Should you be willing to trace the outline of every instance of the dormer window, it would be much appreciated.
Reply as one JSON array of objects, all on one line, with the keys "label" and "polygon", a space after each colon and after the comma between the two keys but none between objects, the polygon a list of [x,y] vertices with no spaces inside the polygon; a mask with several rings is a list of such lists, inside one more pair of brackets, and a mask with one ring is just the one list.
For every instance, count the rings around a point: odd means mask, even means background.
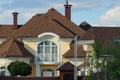
[{"label": "dormer window", "polygon": [[58,49],[57,44],[53,43],[55,42],[49,41],[44,41],[38,44],[38,57],[40,61],[51,62],[59,61],[58,60]]}]

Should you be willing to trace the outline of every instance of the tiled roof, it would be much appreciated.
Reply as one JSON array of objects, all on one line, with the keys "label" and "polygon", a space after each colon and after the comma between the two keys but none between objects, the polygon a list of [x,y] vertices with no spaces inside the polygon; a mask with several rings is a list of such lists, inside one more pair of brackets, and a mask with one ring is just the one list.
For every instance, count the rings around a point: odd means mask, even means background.
[{"label": "tiled roof", "polygon": [[[62,56],[65,58],[74,58],[74,44],[72,42],[70,45],[70,50],[69,50]],[[77,48],[78,48],[77,51],[77,56],[78,58],[82,58],[86,57],[86,51],[83,50],[83,46],[82,45],[78,45]]]},{"label": "tiled roof", "polygon": [[[6,38],[16,31],[17,30],[13,30],[13,25],[0,25],[0,38]],[[22,26],[23,25],[18,25],[18,28]]]},{"label": "tiled roof", "polygon": [[33,55],[26,49],[24,47],[23,43],[16,40],[12,38],[8,39],[1,44],[0,45],[0,57],[33,57]]},{"label": "tiled roof", "polygon": [[111,41],[115,39],[120,38],[120,27],[96,27],[94,26],[89,29],[87,31],[84,35],[85,36],[81,37],[81,40],[93,40],[97,39],[103,44],[107,42]]},{"label": "tiled roof", "polygon": [[[63,71],[69,70],[70,71],[74,71],[74,67],[76,67],[76,66],[69,62],[68,62],[64,64],[59,68],[58,69],[58,70]],[[78,70],[79,70],[79,69],[78,68]]]},{"label": "tiled roof", "polygon": [[87,67],[88,66],[89,67],[90,66],[90,62],[89,61],[85,61],[84,63],[79,65],[78,67],[82,68],[83,67]]},{"label": "tiled roof", "polygon": [[15,33],[15,36],[20,37],[36,37],[40,34],[46,32],[52,32],[58,35],[60,35],[60,37],[67,38],[73,38],[75,35],[76,34],[80,36],[82,36],[83,35],[85,31],[78,26],[74,24],[74,23],[69,20],[64,16],[58,12],[54,9],[50,9],[47,13],[43,14],[38,14],[34,16],[24,25]]}]

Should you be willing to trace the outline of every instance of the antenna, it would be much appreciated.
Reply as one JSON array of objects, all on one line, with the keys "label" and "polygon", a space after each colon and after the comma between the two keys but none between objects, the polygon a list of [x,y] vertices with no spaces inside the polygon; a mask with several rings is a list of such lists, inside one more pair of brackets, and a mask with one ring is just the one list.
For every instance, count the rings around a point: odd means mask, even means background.
[{"label": "antenna", "polygon": [[68,5],[68,0],[66,0],[66,5]]}]

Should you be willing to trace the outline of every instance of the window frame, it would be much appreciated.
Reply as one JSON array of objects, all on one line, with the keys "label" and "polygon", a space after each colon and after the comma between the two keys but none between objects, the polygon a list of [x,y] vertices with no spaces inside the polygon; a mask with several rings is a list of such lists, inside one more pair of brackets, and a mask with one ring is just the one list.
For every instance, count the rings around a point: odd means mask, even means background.
[{"label": "window frame", "polygon": [[[0,76],[6,76],[6,67],[4,66],[0,66]],[[3,72],[3,73],[2,74],[2,72]]]},{"label": "window frame", "polygon": [[[38,57],[37,58],[38,58],[38,61],[40,61],[40,62],[58,62],[59,61],[59,47],[57,43],[54,42],[49,40],[44,40],[44,41],[41,41],[38,43],[38,45],[37,45],[37,55]],[[47,51],[47,53],[46,53],[46,49],[48,47],[49,48],[49,51]],[[40,52],[40,47],[44,49],[42,49],[42,52]],[[48,42],[49,44],[48,45],[44,43],[47,43]],[[46,54],[49,55],[49,57],[46,56]],[[48,58],[48,60],[47,59],[45,60],[45,57]],[[42,59],[41,56],[42,56]],[[53,55],[55,55],[53,56]],[[42,45],[41,45],[42,44]],[[50,54],[50,55],[49,55]],[[53,59],[54,58],[54,59]]]}]

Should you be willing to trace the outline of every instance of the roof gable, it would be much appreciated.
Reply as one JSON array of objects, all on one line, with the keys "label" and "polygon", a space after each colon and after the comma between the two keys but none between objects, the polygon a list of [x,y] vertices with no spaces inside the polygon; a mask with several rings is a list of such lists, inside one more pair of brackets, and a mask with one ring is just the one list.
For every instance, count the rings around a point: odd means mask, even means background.
[{"label": "roof gable", "polygon": [[[70,49],[62,56],[65,58],[74,58],[74,44],[72,43],[70,45]],[[86,51],[84,51],[82,45],[79,45],[77,48],[77,57],[80,58],[85,58],[86,56]]]},{"label": "roof gable", "polygon": [[69,70],[70,71],[74,71],[74,67],[76,67],[76,66],[69,62],[66,63],[59,68],[58,70],[63,71]]},{"label": "roof gable", "polygon": [[17,31],[16,31],[14,35],[20,37],[36,37],[40,34],[46,32],[52,32],[58,34],[56,35],[60,35],[60,37],[67,38],[73,38],[76,34],[80,36],[82,36],[84,32],[85,31],[81,29],[76,25],[70,21],[64,16],[58,12],[54,9],[50,9],[46,14],[38,14],[34,16],[24,25]]}]

